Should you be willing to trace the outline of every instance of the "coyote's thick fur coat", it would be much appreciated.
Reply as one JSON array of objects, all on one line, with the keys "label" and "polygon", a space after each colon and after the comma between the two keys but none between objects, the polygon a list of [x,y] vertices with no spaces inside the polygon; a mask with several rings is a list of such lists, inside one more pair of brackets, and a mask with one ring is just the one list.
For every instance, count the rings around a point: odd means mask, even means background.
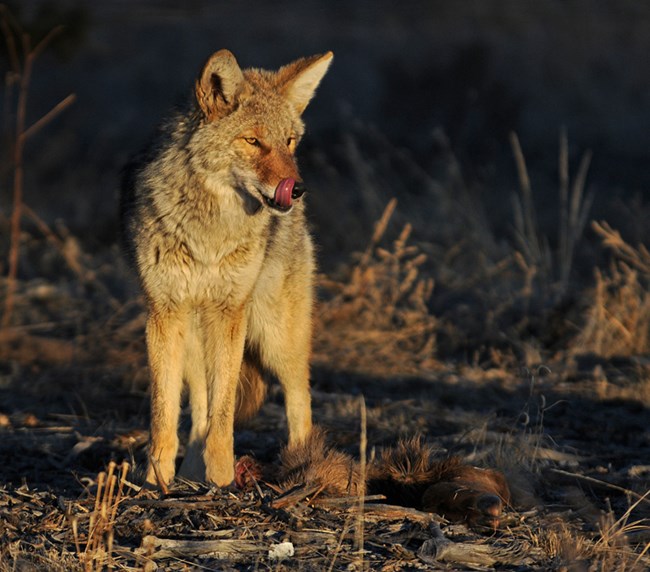
[{"label": "coyote's thick fur coat", "polygon": [[189,478],[227,486],[234,477],[233,429],[235,419],[255,414],[264,396],[263,374],[275,375],[284,389],[290,444],[298,444],[308,438],[312,425],[309,387],[314,269],[313,246],[305,221],[302,185],[293,153],[305,129],[301,117],[331,61],[332,53],[297,60],[275,72],[255,69],[242,70],[229,50],[213,53],[199,74],[189,111],[177,114],[163,129],[158,144],[125,177],[122,202],[122,220],[125,241],[139,276],[148,306],[146,333],[151,381],[151,440],[146,481],[153,485],[173,480],[178,446],[177,432],[183,382],[188,386],[192,425],[188,447],[180,472]]}]

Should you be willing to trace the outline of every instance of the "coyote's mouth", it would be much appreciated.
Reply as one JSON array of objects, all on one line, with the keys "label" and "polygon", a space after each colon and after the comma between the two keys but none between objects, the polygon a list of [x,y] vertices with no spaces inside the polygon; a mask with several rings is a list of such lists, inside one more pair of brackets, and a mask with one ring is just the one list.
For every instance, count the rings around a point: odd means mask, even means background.
[{"label": "coyote's mouth", "polygon": [[288,212],[293,206],[293,200],[299,198],[304,194],[305,190],[304,186],[300,183],[291,178],[284,178],[278,184],[272,198],[263,194],[264,200],[267,206],[283,213]]},{"label": "coyote's mouth", "polygon": [[292,209],[293,205],[291,203],[287,205],[283,205],[277,202],[274,198],[270,198],[264,195],[264,200],[267,206],[272,208],[281,212],[287,212]]}]

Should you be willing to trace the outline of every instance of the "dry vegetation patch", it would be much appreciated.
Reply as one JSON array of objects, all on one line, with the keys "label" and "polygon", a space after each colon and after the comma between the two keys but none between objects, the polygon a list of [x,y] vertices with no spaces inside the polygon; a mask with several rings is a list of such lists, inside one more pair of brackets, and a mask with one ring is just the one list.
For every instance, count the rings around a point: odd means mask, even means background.
[{"label": "dry vegetation patch", "polygon": [[595,269],[595,285],[588,294],[589,304],[585,312],[585,322],[572,350],[578,352],[590,352],[604,357],[641,355],[650,353],[650,253],[642,243],[636,249],[625,242],[618,231],[614,230],[605,222],[593,222],[593,230],[603,239],[603,244],[613,252],[614,259],[607,270]]},{"label": "dry vegetation patch", "polygon": [[[166,495],[139,490],[138,471],[146,454],[148,416],[143,304],[115,243],[91,249],[62,223],[48,224],[23,201],[23,146],[41,123],[26,126],[24,113],[14,112],[9,132],[14,143],[0,151],[12,180],[11,212],[0,213],[3,326],[0,332],[0,571],[29,570],[407,570],[441,568],[452,570],[552,570],[630,572],[650,569],[649,434],[650,378],[650,256],[646,245],[631,246],[607,221],[591,224],[600,241],[588,261],[580,251],[593,197],[587,190],[588,153],[570,179],[567,135],[560,136],[557,225],[548,230],[540,220],[524,154],[516,137],[511,138],[521,187],[513,197],[512,220],[490,220],[491,204],[467,184],[446,140],[440,180],[377,133],[344,133],[344,169],[318,155],[332,183],[350,191],[320,201],[360,199],[360,208],[325,208],[320,216],[337,231],[326,239],[338,245],[365,232],[357,217],[367,222],[384,208],[365,250],[349,257],[334,256],[340,269],[320,278],[314,347],[313,388],[314,417],[339,448],[357,457],[364,448],[370,459],[401,436],[423,435],[425,440],[474,464],[499,467],[507,473],[514,496],[502,530],[487,538],[423,512],[386,505],[376,498],[328,498],[317,491],[291,496],[260,479],[250,491],[218,490],[178,480]],[[237,435],[237,452],[273,462],[286,433],[280,392],[273,388],[261,415]],[[26,106],[25,69],[13,55],[7,87]],[[646,209],[639,207],[630,227],[644,229]],[[575,280],[577,262],[588,265],[588,282]],[[5,37],[18,38],[2,7]],[[35,61],[31,44],[10,48]],[[599,263],[602,245],[613,255],[609,267]],[[359,418],[360,395],[367,405],[363,434]],[[61,103],[43,117],[47,122],[69,104]],[[391,241],[391,220],[399,231]]]},{"label": "dry vegetation patch", "polygon": [[320,282],[325,298],[319,305],[317,317],[315,363],[336,364],[336,368],[383,376],[416,372],[435,367],[435,336],[437,321],[430,311],[429,304],[434,285],[433,278],[420,275],[420,268],[427,258],[416,246],[407,245],[412,228],[407,223],[393,244],[391,250],[379,246],[398,202],[392,199],[377,223],[369,246],[346,270],[347,276],[339,281],[323,276]]}]

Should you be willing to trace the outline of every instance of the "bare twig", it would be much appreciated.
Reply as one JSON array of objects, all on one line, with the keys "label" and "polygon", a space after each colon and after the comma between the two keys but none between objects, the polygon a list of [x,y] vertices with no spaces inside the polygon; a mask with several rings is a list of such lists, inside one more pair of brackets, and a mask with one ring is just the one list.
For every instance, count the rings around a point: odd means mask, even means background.
[{"label": "bare twig", "polygon": [[1,14],[0,24],[7,48],[7,52],[9,57],[11,71],[17,76],[19,76],[21,72],[21,67],[16,44],[14,30],[20,31],[20,27],[12,16],[6,5],[0,5],[0,16]]},{"label": "bare twig", "polygon": [[[13,148],[13,163],[14,167],[13,180],[13,208],[10,223],[10,236],[9,265],[4,313],[2,320],[2,327],[7,327],[10,323],[14,305],[14,298],[16,287],[20,234],[20,223],[22,214],[23,198],[23,180],[24,174],[23,170],[24,132],[27,98],[32,69],[33,59],[26,55],[19,83],[19,91],[17,103],[15,133],[15,140]],[[22,34],[24,52],[29,54],[29,36]]]},{"label": "bare twig", "polygon": [[592,477],[575,473],[568,472],[561,469],[551,468],[550,471],[560,475],[570,477],[608,488],[622,493],[628,496],[635,498],[638,502],[642,502],[650,504],[650,499],[648,499],[648,492],[642,495],[639,494],[629,489]]},{"label": "bare twig", "polygon": [[58,103],[49,111],[24,131],[23,136],[26,140],[36,133],[48,124],[67,108],[76,101],[76,94],[70,94]]},{"label": "bare twig", "polygon": [[[52,29],[46,35],[36,46],[32,47],[30,36],[21,29],[12,19],[6,7],[1,6],[2,22],[1,27],[9,53],[13,76],[6,84],[9,92],[14,83],[18,83],[18,92],[12,150],[13,170],[13,202],[10,223],[10,243],[8,259],[9,266],[4,310],[1,323],[2,327],[7,327],[11,321],[15,301],[20,243],[20,226],[24,208],[23,198],[24,178],[24,151],[26,140],[55,118],[74,101],[74,95],[70,95],[56,105],[30,127],[26,129],[26,109],[34,63],[55,36],[59,34],[63,28],[59,26]],[[19,58],[16,38],[20,36],[23,54],[22,66]]]},{"label": "bare twig", "polygon": [[32,61],[35,61],[47,47],[55,37],[61,33],[64,29],[64,26],[60,25],[55,27],[48,31],[46,35],[41,39],[33,49],[29,50],[29,52],[25,52],[28,57],[31,57]]},{"label": "bare twig", "polygon": [[238,539],[196,540],[180,540],[145,536],[142,540],[141,548],[136,549],[136,553],[144,555],[153,560],[174,557],[186,558],[200,556],[232,561],[238,561],[244,559],[249,559],[254,556],[261,557],[268,556],[270,544]]}]

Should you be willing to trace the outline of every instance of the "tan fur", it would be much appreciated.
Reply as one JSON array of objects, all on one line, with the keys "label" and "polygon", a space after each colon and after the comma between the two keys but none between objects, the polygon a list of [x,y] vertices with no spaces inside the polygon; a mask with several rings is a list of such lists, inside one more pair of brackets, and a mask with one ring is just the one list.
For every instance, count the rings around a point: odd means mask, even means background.
[{"label": "tan fur", "polygon": [[279,478],[282,488],[288,489],[301,484],[318,485],[324,493],[338,496],[348,494],[361,494],[365,489],[365,484],[361,478],[358,465],[350,456],[326,445],[324,432],[314,429],[308,439],[296,445],[290,445],[281,452],[281,466]]},{"label": "tan fur", "polygon": [[159,143],[126,176],[122,199],[122,218],[125,242],[139,275],[148,305],[147,344],[151,374],[151,429],[150,462],[146,478],[150,485],[173,480],[178,446],[177,430],[183,381],[187,384],[192,415],[192,430],[181,474],[190,478],[227,486],[234,477],[233,428],[236,416],[247,417],[255,413],[264,398],[263,370],[275,375],[284,389],[290,444],[303,443],[311,431],[309,368],[314,271],[313,245],[305,224],[304,202],[295,200],[291,211],[282,214],[267,205],[266,199],[272,199],[276,185],[285,177],[300,180],[293,152],[305,129],[300,117],[330,63],[332,53],[299,60],[275,72],[253,69],[241,70],[232,54],[224,49],[210,56],[196,80],[194,98],[187,112],[178,114],[163,128]]}]

